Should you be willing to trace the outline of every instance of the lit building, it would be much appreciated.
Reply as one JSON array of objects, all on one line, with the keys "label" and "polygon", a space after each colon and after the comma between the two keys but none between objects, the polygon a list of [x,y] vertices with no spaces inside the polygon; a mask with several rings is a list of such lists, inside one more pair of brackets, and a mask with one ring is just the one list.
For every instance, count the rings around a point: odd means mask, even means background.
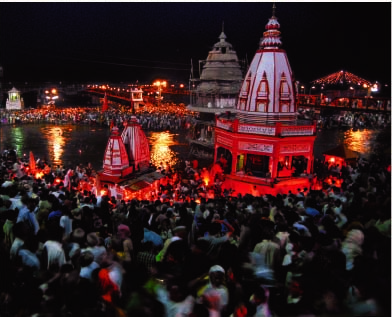
[{"label": "lit building", "polygon": [[210,154],[212,160],[215,138],[214,134],[215,124],[215,116],[223,112],[233,110],[237,101],[238,95],[243,78],[242,70],[236,53],[233,49],[232,45],[226,41],[226,36],[223,29],[217,43],[213,47],[205,61],[200,61],[200,65],[203,65],[199,79],[191,78],[191,99],[190,104],[187,108],[192,111],[199,112],[198,120],[195,126],[190,139],[191,153],[196,156],[208,153]]},{"label": "lit building", "polygon": [[24,108],[24,105],[23,98],[21,98],[20,91],[14,87],[9,91],[8,92],[8,97],[6,101],[6,109],[9,110],[20,110]]},{"label": "lit building", "polygon": [[313,147],[316,136],[316,126],[314,122],[308,121],[300,121],[296,119],[295,96],[296,92],[291,68],[285,51],[281,49],[280,26],[274,13],[269,20],[257,51],[252,61],[242,84],[234,113],[227,112],[216,118],[214,162],[221,160],[227,164],[224,168],[225,176],[224,187],[235,189],[237,193],[247,194],[256,186],[260,193],[274,193],[296,189],[302,187],[309,187],[308,175],[312,172],[313,152]]},{"label": "lit building", "polygon": [[140,105],[143,105],[143,90],[139,87],[133,87],[135,88],[130,88],[130,93],[131,105],[133,110],[138,110],[140,107]]}]

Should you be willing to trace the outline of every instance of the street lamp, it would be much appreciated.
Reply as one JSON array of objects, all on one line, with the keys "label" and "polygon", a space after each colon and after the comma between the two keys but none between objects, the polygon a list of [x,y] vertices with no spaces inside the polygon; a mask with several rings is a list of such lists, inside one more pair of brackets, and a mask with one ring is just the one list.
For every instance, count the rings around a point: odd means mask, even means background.
[{"label": "street lamp", "polygon": [[302,94],[305,94],[305,88],[302,84],[301,88]]},{"label": "street lamp", "polygon": [[317,88],[315,86],[311,86],[309,90],[309,95],[311,95],[311,93],[312,89],[313,89]]},{"label": "street lamp", "polygon": [[371,92],[378,92],[379,85],[377,81],[373,84],[368,84],[370,85],[364,84],[363,87],[366,88],[367,88],[367,94],[365,107],[367,108],[368,100],[371,96]]},{"label": "street lamp", "polygon": [[163,99],[161,95],[162,88],[160,87],[166,87],[167,83],[166,81],[157,81],[153,83],[153,85],[158,87],[157,92],[158,94],[157,99],[159,100]]}]

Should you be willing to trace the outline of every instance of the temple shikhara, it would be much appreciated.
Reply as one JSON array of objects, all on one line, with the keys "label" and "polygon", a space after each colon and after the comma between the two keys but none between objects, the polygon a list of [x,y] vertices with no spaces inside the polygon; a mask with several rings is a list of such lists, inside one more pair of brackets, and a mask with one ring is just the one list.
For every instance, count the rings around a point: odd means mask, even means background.
[{"label": "temple shikhara", "polygon": [[149,142],[136,117],[132,117],[129,122],[124,122],[125,127],[120,136],[118,127],[113,127],[111,134],[108,140],[103,160],[103,169],[97,172],[96,183],[97,192],[106,191],[105,187],[113,189],[110,191],[116,193],[116,198],[128,200],[133,198],[146,199],[153,188],[154,191],[159,184],[159,180],[165,175],[155,172],[155,168],[150,168],[150,155]]},{"label": "temple shikhara", "polygon": [[225,174],[224,188],[234,188],[237,193],[245,194],[257,189],[261,194],[266,193],[274,194],[305,187],[309,188],[309,175],[312,171],[313,153],[313,147],[316,136],[316,124],[310,121],[300,121],[296,119],[295,97],[296,91],[292,71],[286,53],[281,47],[280,26],[276,17],[274,5],[272,16],[269,20],[257,51],[243,80],[236,106],[233,112],[229,111],[216,118],[214,161],[222,163]]},{"label": "temple shikhara", "polygon": [[212,48],[208,53],[207,59],[198,63],[202,66],[200,78],[191,78],[191,102],[187,109],[198,113],[199,117],[192,131],[190,139],[190,154],[198,158],[209,157],[213,158],[215,135],[215,116],[226,111],[232,111],[235,107],[236,102],[243,79],[243,72],[236,52],[228,41],[222,25],[222,31],[219,37],[219,42],[215,43]]}]

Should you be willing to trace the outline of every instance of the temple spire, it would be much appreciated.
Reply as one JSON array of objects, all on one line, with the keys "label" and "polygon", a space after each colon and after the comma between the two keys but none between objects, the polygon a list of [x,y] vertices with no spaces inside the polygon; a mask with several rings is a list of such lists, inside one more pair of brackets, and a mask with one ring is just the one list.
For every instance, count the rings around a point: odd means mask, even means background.
[{"label": "temple spire", "polygon": [[276,6],[274,1],[272,9],[272,18],[273,18],[277,17],[275,16],[276,10]]},{"label": "temple spire", "polygon": [[279,30],[280,26],[277,19],[275,15],[275,10],[276,8],[275,3],[273,5],[272,16],[265,27],[266,30],[263,34],[263,38],[261,39],[260,46],[261,49],[268,48],[277,48],[281,46],[282,44],[280,39],[280,35],[281,33]]},{"label": "temple spire", "polygon": [[224,21],[222,21],[222,33],[224,33]]}]

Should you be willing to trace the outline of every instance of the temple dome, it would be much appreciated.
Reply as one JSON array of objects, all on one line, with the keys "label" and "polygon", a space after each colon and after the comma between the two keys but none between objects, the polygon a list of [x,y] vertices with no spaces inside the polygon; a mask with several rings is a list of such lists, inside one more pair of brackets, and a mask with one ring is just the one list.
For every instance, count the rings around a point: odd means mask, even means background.
[{"label": "temple dome", "polygon": [[[197,89],[198,92],[208,92],[211,90],[210,83],[221,82],[232,82],[238,81],[237,87],[234,83],[231,91],[238,93],[243,76],[237,55],[231,44],[227,42],[225,33],[222,31],[219,37],[220,41],[214,44],[213,48],[209,53],[202,70],[200,77],[201,82]],[[219,84],[214,87],[215,91],[219,92]],[[225,88],[226,92],[227,94],[227,88]]]},{"label": "temple dome", "polygon": [[189,110],[196,111],[203,113],[215,113],[225,109],[234,109],[243,78],[243,72],[236,53],[231,44],[225,40],[227,37],[223,30],[219,37],[219,42],[215,43],[209,52],[206,60],[201,61],[203,66],[201,70],[200,78],[190,80],[193,82],[192,97],[191,103],[188,107]]},{"label": "temple dome", "polygon": [[281,44],[279,28],[281,28],[273,11],[273,14],[266,26],[266,29],[260,42],[260,46],[253,59],[244,80],[242,84],[236,109],[237,117],[240,121],[252,123],[269,123],[284,122],[288,123],[294,121],[296,116],[295,109],[295,95],[294,84],[292,78],[292,71],[285,51],[280,48]]}]

